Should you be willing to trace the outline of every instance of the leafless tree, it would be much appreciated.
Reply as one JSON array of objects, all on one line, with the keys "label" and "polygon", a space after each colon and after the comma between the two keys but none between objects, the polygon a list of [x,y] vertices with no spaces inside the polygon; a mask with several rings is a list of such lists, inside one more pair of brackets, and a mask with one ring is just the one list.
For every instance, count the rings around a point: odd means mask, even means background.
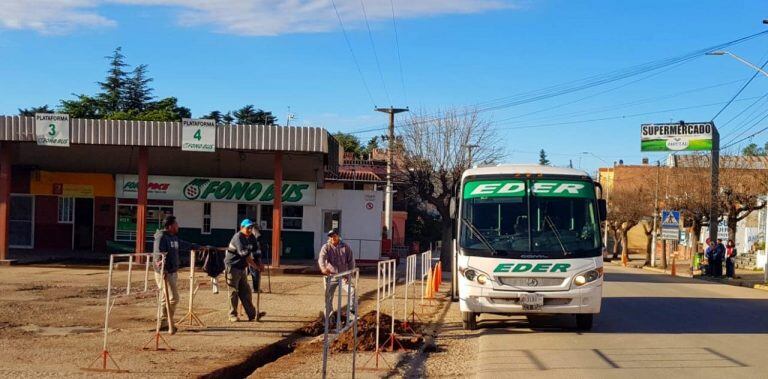
[{"label": "leafless tree", "polygon": [[[653,214],[653,204],[654,198],[653,187],[646,183],[636,181],[632,181],[622,185],[615,186],[611,194],[608,214],[610,219],[617,231],[621,247],[621,255],[628,257],[629,252],[628,237],[628,231]],[[646,247],[646,265],[650,260],[650,242]],[[649,233],[646,226],[644,225],[645,233]]]},{"label": "leafless tree", "polygon": [[[449,268],[451,260],[452,220],[450,213],[450,200],[454,193],[464,171],[475,163],[495,163],[504,157],[503,150],[490,121],[480,117],[476,108],[439,110],[434,116],[421,112],[414,114],[401,131],[399,141],[400,155],[403,166],[400,170],[407,194],[432,205],[440,213],[442,229],[441,237],[442,245],[441,258],[444,268]],[[466,146],[472,146],[470,151]]]}]

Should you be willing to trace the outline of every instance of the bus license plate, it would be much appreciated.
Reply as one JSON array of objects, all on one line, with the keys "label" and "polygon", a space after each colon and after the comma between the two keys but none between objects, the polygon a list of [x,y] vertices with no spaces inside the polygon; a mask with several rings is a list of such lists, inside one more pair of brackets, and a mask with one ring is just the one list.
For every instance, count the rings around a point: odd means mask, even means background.
[{"label": "bus license plate", "polygon": [[522,306],[523,310],[540,310],[543,305],[543,299],[544,301],[543,295],[536,293],[521,293],[520,296],[520,303]]}]

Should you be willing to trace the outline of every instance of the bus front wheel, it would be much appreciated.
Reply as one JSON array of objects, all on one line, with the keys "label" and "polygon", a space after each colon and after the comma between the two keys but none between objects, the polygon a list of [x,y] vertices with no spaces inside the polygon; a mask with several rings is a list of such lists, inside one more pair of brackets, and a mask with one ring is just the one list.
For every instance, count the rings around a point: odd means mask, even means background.
[{"label": "bus front wheel", "polygon": [[576,325],[578,330],[583,331],[588,331],[592,329],[594,316],[593,314],[576,314]]},{"label": "bus front wheel", "polygon": [[477,314],[474,312],[462,312],[462,317],[463,329],[466,330],[475,330],[477,327]]}]

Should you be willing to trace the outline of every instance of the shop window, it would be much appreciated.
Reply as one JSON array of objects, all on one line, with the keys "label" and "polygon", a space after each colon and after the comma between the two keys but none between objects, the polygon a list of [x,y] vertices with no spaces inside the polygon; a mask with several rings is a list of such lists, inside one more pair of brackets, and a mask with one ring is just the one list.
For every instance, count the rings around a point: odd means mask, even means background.
[{"label": "shop window", "polygon": [[[132,204],[118,204],[116,214],[117,220],[115,234],[115,240],[118,241],[132,242],[136,240],[137,214],[137,206]],[[173,214],[173,206],[147,206],[146,219],[146,238],[147,242],[152,242],[154,238],[154,234],[157,230],[161,229],[166,216]]]},{"label": "shop window", "polygon": [[201,234],[211,234],[211,203],[203,203],[203,210],[202,227]]},{"label": "shop window", "polygon": [[58,202],[58,223],[73,223],[74,219],[74,198],[70,197],[59,197]]},{"label": "shop window", "polygon": [[259,224],[261,229],[268,230],[272,230],[272,216],[273,206],[271,205],[262,204],[261,207],[260,218],[260,222]]},{"label": "shop window", "polygon": [[290,230],[302,230],[303,212],[303,206],[283,206],[283,229]]}]

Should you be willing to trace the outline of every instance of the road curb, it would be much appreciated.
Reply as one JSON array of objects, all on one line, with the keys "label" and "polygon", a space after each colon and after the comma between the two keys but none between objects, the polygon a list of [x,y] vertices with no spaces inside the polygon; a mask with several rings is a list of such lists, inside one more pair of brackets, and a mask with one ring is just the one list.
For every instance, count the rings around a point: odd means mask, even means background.
[{"label": "road curb", "polygon": [[[668,270],[653,267],[649,267],[645,266],[640,268],[643,270],[664,274],[671,276],[671,275]],[[689,278],[693,278],[693,274],[681,273],[683,274],[679,273],[674,276]]]}]

